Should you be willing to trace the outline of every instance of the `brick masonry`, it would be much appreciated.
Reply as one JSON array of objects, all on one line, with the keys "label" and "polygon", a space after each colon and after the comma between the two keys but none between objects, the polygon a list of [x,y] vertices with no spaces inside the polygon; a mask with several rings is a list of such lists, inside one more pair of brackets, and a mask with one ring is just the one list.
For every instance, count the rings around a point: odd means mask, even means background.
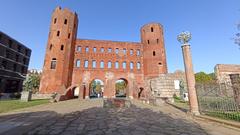
[{"label": "brick masonry", "polygon": [[157,77],[161,74],[166,74],[167,72],[166,54],[165,50],[163,34],[163,27],[158,23],[152,23],[144,25],[141,29],[141,42],[123,42],[99,40],[77,39],[77,35],[78,17],[76,13],[74,13],[68,9],[62,9],[58,6],[53,12],[51,20],[50,30],[47,45],[40,87],[40,93],[45,94],[49,94],[55,92],[63,94],[71,95],[72,92],[66,92],[72,90],[77,87],[80,88],[80,92],[84,99],[89,96],[89,84],[95,79],[99,79],[103,81],[104,85],[104,90],[103,97],[115,97],[115,82],[119,79],[124,79],[127,83],[127,96],[132,98],[139,97],[140,88],[145,91],[141,93],[140,97],[146,97],[145,79]]}]

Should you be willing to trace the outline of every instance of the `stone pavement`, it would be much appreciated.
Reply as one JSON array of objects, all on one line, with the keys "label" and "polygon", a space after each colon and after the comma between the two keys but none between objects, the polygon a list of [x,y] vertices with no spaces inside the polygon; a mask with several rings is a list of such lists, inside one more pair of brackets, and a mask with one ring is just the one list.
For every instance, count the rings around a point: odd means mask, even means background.
[{"label": "stone pavement", "polygon": [[104,134],[109,135],[205,135],[209,134],[218,135],[235,135],[240,134],[239,130],[232,129],[215,123],[204,121],[195,120],[188,116],[184,113],[168,105],[164,105],[159,107],[151,106],[147,104],[143,104],[138,101],[133,100],[131,108],[103,108],[103,100],[86,100],[82,101],[76,100],[70,100],[57,103],[53,103],[45,105],[42,105],[20,110],[6,114],[0,114],[0,134],[13,135],[23,134],[26,135],[44,135],[48,134],[53,135],[102,135]]}]

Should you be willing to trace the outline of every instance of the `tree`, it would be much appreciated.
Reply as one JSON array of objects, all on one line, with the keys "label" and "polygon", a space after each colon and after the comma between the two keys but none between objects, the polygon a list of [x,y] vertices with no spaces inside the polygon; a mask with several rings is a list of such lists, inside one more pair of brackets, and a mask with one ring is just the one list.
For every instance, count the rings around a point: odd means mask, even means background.
[{"label": "tree", "polygon": [[40,75],[38,74],[31,74],[27,75],[27,76],[23,83],[23,90],[26,91],[33,91],[31,92],[36,93],[38,91],[40,83]]},{"label": "tree", "polygon": [[195,79],[197,83],[209,83],[213,82],[213,80],[212,75],[208,74],[207,74],[204,72],[199,72],[195,74]]}]

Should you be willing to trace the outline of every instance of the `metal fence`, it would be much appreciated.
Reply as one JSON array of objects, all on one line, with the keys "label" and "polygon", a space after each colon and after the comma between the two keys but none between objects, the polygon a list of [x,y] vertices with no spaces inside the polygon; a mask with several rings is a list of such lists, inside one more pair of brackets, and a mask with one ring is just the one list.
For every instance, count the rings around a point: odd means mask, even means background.
[{"label": "metal fence", "polygon": [[198,99],[199,104],[199,108],[202,114],[204,114],[216,117],[238,121],[240,122],[240,103],[238,99],[240,96],[240,95],[235,95],[240,93],[237,92],[236,94],[236,89],[233,88],[230,83],[228,84],[221,84],[213,83],[211,84],[196,84],[196,88]]}]

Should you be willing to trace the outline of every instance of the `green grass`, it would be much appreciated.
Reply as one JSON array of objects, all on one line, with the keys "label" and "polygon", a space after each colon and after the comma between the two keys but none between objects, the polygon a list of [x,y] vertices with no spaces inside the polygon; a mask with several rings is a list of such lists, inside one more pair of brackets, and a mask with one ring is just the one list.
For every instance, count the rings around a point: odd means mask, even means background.
[{"label": "green grass", "polygon": [[240,122],[240,112],[205,112],[205,114],[211,116],[220,118],[228,120],[232,120]]},{"label": "green grass", "polygon": [[0,101],[0,113],[7,112],[18,109],[29,107],[38,105],[43,104],[49,103],[49,100],[48,99],[45,99],[41,100],[34,100],[27,102],[26,102],[19,100],[10,100]]},{"label": "green grass", "polygon": [[178,97],[175,96],[174,99],[174,105],[176,105],[176,106],[186,110],[190,109],[189,108],[189,103],[185,101],[184,101]]}]

